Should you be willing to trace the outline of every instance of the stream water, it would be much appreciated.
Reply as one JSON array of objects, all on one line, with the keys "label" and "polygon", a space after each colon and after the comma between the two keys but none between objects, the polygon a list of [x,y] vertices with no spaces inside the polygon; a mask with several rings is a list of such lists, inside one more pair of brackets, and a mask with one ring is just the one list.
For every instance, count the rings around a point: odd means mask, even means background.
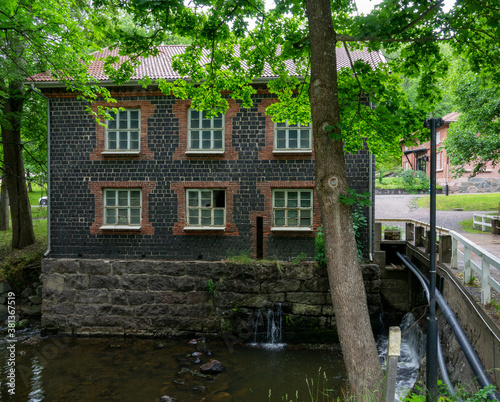
[{"label": "stream water", "polygon": [[[336,345],[327,348],[290,346],[281,342],[281,324],[270,322],[270,331],[263,332],[267,335],[263,342],[246,345],[200,339],[196,342],[187,339],[178,341],[128,338],[101,338],[39,337],[39,332],[35,330],[17,331],[15,346],[15,396],[8,393],[9,348],[6,339],[0,340],[0,384],[2,401],[119,401],[123,402],[160,401],[160,396],[167,395],[173,397],[179,402],[243,401],[254,402],[291,400],[296,401],[310,400],[309,391],[318,392],[328,389],[332,397],[345,395],[347,383],[340,347]],[[422,338],[417,326],[412,326],[412,317],[406,316],[402,324],[403,340],[398,375],[398,393],[400,397],[415,381],[422,352]],[[201,376],[200,365],[216,358],[225,367],[225,371],[219,375]],[[387,349],[387,341],[380,337],[378,344],[382,361]],[[279,309],[274,312],[275,319],[280,313]],[[263,318],[257,316],[258,323]]]},{"label": "stream water", "polygon": [[[318,370],[328,378],[328,388],[334,389],[341,396],[346,377],[339,347],[324,351],[285,347],[277,350],[240,345],[228,345],[223,342],[214,342],[207,340],[202,348],[201,362],[196,364],[192,353],[198,351],[199,345],[190,345],[187,341],[174,341],[114,338],[43,338],[36,345],[23,344],[23,333],[18,333],[19,339],[16,345],[16,396],[10,396],[6,385],[6,375],[8,368],[8,353],[5,342],[1,347],[0,354],[2,401],[159,401],[162,395],[174,396],[179,402],[206,401],[282,401],[281,396],[299,394],[299,400],[306,400],[308,393],[306,378],[318,379]],[[226,371],[211,378],[199,377],[199,366],[211,359],[218,359],[224,366]]]}]

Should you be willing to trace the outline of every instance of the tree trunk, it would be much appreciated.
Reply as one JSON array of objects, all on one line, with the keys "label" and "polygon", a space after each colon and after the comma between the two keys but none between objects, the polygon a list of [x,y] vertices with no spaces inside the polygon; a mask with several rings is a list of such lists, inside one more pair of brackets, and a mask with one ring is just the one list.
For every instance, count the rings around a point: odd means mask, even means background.
[{"label": "tree trunk", "polygon": [[5,174],[2,174],[2,183],[0,187],[0,231],[5,231],[9,229],[9,209],[8,196],[6,184],[5,179]]},{"label": "tree trunk", "polygon": [[346,193],[348,186],[342,140],[332,140],[325,128],[331,125],[335,127],[340,121],[340,112],[338,96],[336,59],[336,34],[333,27],[329,0],[307,0],[306,9],[309,27],[311,70],[311,79],[309,92],[312,116],[316,167],[315,176],[315,185],[324,229],[326,261],[338,332],[345,364],[349,378],[351,391],[358,400],[380,400],[382,396],[383,375],[370,322],[365,290],[357,253],[351,207],[339,202],[339,196]]},{"label": "tree trunk", "polygon": [[26,176],[28,180],[27,185],[27,189],[29,193],[33,192],[31,179],[29,169],[26,169]]},{"label": "tree trunk", "polygon": [[5,179],[10,202],[11,217],[12,223],[12,248],[23,248],[34,243],[35,239],[32,222],[30,206],[26,184],[24,165],[22,155],[21,132],[20,122],[24,103],[22,82],[18,81],[12,81],[9,85],[7,98],[3,101],[3,115],[6,123],[2,125],[2,142],[4,153],[4,165]]}]

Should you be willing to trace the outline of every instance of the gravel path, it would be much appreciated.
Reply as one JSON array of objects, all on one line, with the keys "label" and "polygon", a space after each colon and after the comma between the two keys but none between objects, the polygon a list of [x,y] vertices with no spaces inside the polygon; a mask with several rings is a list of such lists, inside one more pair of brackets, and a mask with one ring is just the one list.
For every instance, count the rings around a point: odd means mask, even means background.
[{"label": "gravel path", "polygon": [[[419,208],[416,203],[417,198],[429,196],[427,195],[376,195],[375,202],[375,219],[408,218],[413,219],[428,223],[430,222],[430,212],[428,208]],[[462,221],[473,217],[473,213],[478,213],[478,211],[438,211],[436,213],[436,225],[445,228],[461,233],[463,232],[459,224]]]}]

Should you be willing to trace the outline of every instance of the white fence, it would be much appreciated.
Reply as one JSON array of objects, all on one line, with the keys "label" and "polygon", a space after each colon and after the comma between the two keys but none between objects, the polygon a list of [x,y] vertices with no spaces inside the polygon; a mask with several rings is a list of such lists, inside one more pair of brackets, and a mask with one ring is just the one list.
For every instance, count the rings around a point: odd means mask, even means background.
[{"label": "white fence", "polygon": [[487,231],[491,233],[492,229],[492,219],[500,219],[500,216],[496,215],[495,215],[474,214],[473,221],[473,229],[484,231]]},{"label": "white fence", "polygon": [[[491,268],[500,271],[500,260],[490,253],[456,232],[451,231],[452,241],[452,249],[451,268],[458,268],[459,263],[463,262],[464,269],[463,280],[465,284],[473,284],[473,272],[477,273],[481,283],[481,302],[485,305],[491,303],[491,287],[500,293],[500,283],[495,280],[491,275]],[[479,263],[474,262],[473,255],[479,257]],[[463,251],[461,251],[459,245],[463,245]]]},{"label": "white fence", "polygon": [[[458,233],[441,227],[436,227],[437,236],[438,240],[436,249],[438,253],[440,263],[449,263],[451,268],[456,269],[463,267],[463,280],[465,284],[472,284],[475,278],[480,280],[481,303],[485,305],[491,303],[491,288],[500,293],[500,283],[491,276],[493,271],[495,276],[500,279],[500,259],[485,250]],[[429,235],[429,231],[430,225],[424,222],[408,219],[377,219],[377,222],[384,223],[403,223],[404,227],[401,229],[405,235],[404,239],[418,247],[424,247],[428,253]],[[381,230],[381,225],[376,225],[379,229],[375,230]],[[381,232],[377,237],[381,240]]]}]

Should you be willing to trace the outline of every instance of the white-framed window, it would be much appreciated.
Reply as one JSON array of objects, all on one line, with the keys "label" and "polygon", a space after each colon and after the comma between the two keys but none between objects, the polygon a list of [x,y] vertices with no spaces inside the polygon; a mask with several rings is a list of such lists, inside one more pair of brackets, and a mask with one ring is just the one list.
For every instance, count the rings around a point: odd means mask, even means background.
[{"label": "white-framed window", "polygon": [[441,142],[441,135],[440,131],[437,131],[436,134],[436,144],[442,143]]},{"label": "white-framed window", "polygon": [[117,113],[112,112],[108,112],[112,119],[106,120],[106,128],[105,151],[108,152],[140,152],[140,109],[128,109]]},{"label": "white-framed window", "polygon": [[188,120],[189,118],[188,152],[209,152],[222,153],[224,150],[224,139],[225,135],[224,130],[224,115],[220,114],[216,117],[209,118],[206,111],[198,111],[194,109],[189,109]]},{"label": "white-framed window", "polygon": [[135,228],[140,229],[141,224],[142,206],[142,193],[141,189],[132,188],[128,189],[115,188],[111,189],[104,189],[104,229],[109,228]]},{"label": "white-framed window", "polygon": [[274,152],[296,152],[298,151],[303,152],[312,151],[312,134],[311,123],[305,124],[289,124],[287,121],[282,123],[275,123],[274,148]]},{"label": "white-framed window", "polygon": [[441,170],[443,169],[442,158],[442,152],[437,152],[436,155],[436,170]]},{"label": "white-framed window", "polygon": [[196,228],[209,229],[224,229],[226,221],[226,193],[224,189],[186,189],[187,213],[187,228],[196,229]]},{"label": "white-framed window", "polygon": [[307,189],[274,189],[272,193],[273,215],[273,230],[291,230],[311,230],[313,223],[313,190]]}]

